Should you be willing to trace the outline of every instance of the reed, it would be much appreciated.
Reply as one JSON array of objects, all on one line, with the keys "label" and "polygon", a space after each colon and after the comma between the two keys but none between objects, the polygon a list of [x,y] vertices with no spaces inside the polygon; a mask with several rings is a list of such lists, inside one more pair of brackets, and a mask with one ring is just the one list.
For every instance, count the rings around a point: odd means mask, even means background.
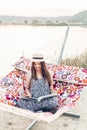
[{"label": "reed", "polygon": [[79,67],[82,68],[80,67],[85,68],[87,68],[87,52],[85,52],[80,55],[73,58],[74,57],[70,58],[62,59],[61,64],[62,65],[67,65]]}]

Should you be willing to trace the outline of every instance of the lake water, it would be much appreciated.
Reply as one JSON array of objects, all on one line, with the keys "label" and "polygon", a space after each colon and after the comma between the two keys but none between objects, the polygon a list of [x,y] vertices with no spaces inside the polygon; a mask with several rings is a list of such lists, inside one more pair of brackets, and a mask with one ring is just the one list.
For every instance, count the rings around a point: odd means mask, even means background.
[{"label": "lake water", "polygon": [[[66,32],[67,28],[66,26],[62,27],[54,27],[48,26],[50,27],[44,26],[19,26],[9,26],[5,25],[7,26],[0,26],[0,77],[5,75],[10,71],[13,69],[11,65],[17,61],[19,57],[23,55],[23,54],[27,57],[29,57],[34,53],[38,51],[44,53],[44,54],[46,58],[50,58],[55,57],[52,59],[58,58],[59,55],[61,50],[62,45],[64,42]],[[79,55],[85,51],[87,51],[87,28],[81,27],[70,27],[69,32],[66,43],[65,48],[63,54],[63,58],[68,57],[78,56]]]}]

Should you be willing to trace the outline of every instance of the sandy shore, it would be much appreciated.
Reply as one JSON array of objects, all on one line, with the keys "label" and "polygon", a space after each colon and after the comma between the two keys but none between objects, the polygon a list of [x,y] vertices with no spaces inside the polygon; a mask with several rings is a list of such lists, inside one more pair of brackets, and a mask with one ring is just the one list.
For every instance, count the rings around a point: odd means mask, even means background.
[{"label": "sandy shore", "polygon": [[[48,130],[83,130],[81,129],[86,130],[87,128],[87,97],[86,99],[87,93],[87,87],[85,88],[84,88],[81,94],[81,96],[78,102],[77,106],[75,110],[73,110],[74,113],[79,114],[80,114],[80,118],[69,117],[61,115],[61,116],[52,122],[50,123],[42,122],[38,122],[33,126],[31,130],[45,130],[43,129]],[[25,130],[32,121],[31,119],[25,118],[21,116],[15,115],[14,114],[3,111],[0,111],[0,130]]]}]

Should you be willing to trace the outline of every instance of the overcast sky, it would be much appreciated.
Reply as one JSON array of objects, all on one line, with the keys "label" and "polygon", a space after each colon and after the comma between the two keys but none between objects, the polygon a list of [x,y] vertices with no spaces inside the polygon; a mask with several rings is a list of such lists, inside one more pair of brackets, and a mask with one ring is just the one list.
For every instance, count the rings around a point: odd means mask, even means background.
[{"label": "overcast sky", "polygon": [[14,15],[29,16],[53,16],[68,15],[74,15],[74,14],[87,9],[87,0],[0,0],[0,15]]}]

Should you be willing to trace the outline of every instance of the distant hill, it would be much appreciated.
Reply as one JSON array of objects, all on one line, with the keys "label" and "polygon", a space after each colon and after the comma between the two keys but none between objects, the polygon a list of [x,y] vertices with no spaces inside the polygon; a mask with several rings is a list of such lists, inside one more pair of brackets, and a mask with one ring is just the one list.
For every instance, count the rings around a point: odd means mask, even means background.
[{"label": "distant hill", "polygon": [[46,26],[50,25],[54,26],[61,25],[65,25],[69,24],[74,25],[87,25],[87,10],[80,12],[72,16],[67,16],[53,17],[29,17],[15,16],[0,16],[0,22],[1,26],[3,24],[10,24],[17,25],[15,24],[19,25],[23,24],[28,25],[48,25]]},{"label": "distant hill", "polygon": [[72,20],[77,21],[84,22],[82,23],[87,23],[87,10],[85,11],[80,12],[73,16],[72,15]]},{"label": "distant hill", "polygon": [[80,12],[72,16],[62,16],[58,17],[58,20],[72,22],[80,22],[87,23],[87,10]]}]

